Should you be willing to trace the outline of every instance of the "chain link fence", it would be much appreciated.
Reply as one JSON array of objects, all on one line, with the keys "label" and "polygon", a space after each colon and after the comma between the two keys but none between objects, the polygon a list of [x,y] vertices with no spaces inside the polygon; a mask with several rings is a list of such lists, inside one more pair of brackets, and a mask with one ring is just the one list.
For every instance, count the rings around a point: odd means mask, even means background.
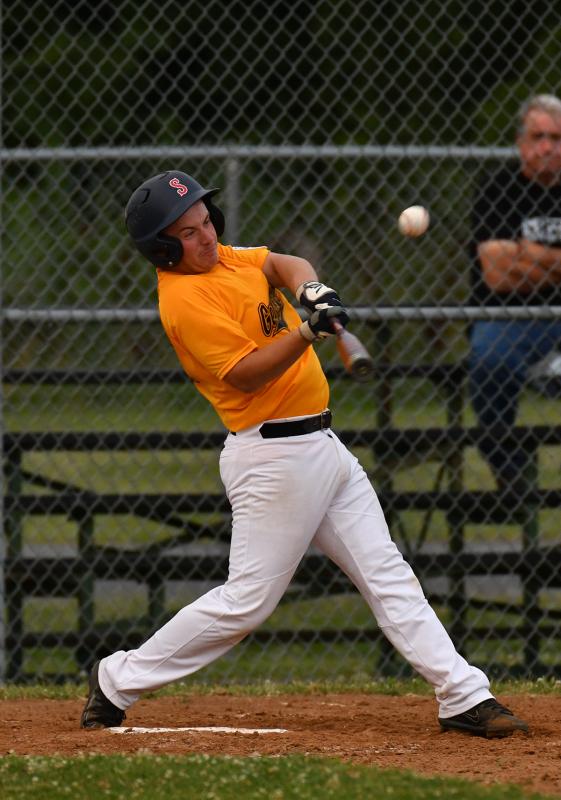
[{"label": "chain link fence", "polygon": [[[84,2],[18,0],[2,4],[2,403],[4,483],[0,589],[5,611],[0,640],[2,677],[10,681],[82,679],[95,657],[138,644],[175,611],[226,578],[230,518],[218,472],[218,454],[225,434],[217,417],[181,372],[159,323],[154,274],[124,235],[123,208],[133,188],[153,173],[177,167],[222,190],[217,200],[227,216],[226,242],[262,245],[307,257],[352,307],[353,327],[377,360],[374,380],[356,385],[344,374],[331,341],[321,344],[321,357],[330,380],[335,428],[363,462],[381,499],[393,534],[459,649],[494,675],[557,675],[561,670],[561,543],[558,508],[561,501],[561,408],[554,356],[524,384],[513,437],[527,455],[524,492],[502,487],[480,449],[482,432],[466,387],[470,328],[478,318],[559,318],[556,304],[483,309],[471,301],[472,200],[482,175],[515,157],[516,117],[520,104],[535,92],[553,92],[560,82],[561,26],[553,3],[375,3],[367,0],[318,2]],[[194,678],[203,681],[405,675],[405,666],[389,649],[360,597],[342,574],[310,550],[283,601],[268,622],[225,658]],[[426,236],[407,240],[395,226],[400,210],[414,203],[428,207],[433,222]]]}]

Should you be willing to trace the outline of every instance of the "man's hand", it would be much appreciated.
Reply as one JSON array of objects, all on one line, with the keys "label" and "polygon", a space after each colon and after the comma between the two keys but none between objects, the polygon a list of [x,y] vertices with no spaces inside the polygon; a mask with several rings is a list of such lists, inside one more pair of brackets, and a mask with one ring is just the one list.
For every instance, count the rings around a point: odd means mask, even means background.
[{"label": "man's hand", "polygon": [[478,254],[481,264],[484,281],[491,290],[499,293],[516,292],[530,295],[535,289],[561,284],[561,248],[547,246],[524,239],[516,240],[489,240],[479,243]]},{"label": "man's hand", "polygon": [[330,305],[323,308],[319,308],[312,313],[308,320],[302,323],[299,328],[302,337],[308,341],[315,341],[336,334],[332,322],[336,319],[344,328],[349,320],[349,316],[345,308],[340,305]]},{"label": "man's hand", "polygon": [[296,298],[301,305],[311,312],[333,306],[343,306],[342,302],[336,291],[320,282],[314,281],[306,281],[297,288],[295,294]]}]

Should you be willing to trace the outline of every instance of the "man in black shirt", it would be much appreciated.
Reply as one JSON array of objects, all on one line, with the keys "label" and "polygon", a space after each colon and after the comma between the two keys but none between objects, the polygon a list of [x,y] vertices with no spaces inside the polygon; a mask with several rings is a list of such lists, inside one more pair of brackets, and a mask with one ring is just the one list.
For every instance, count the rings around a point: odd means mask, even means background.
[{"label": "man in black shirt", "polygon": [[[536,95],[521,107],[516,141],[521,161],[506,165],[483,182],[475,202],[472,249],[472,304],[490,306],[561,305],[561,100],[551,95]],[[516,441],[513,432],[520,393],[530,366],[542,358],[561,341],[561,321],[550,320],[513,319],[475,322],[471,331],[470,394],[479,425],[489,432],[480,443],[481,450],[491,467],[501,489],[523,492],[527,456],[523,441]]]}]

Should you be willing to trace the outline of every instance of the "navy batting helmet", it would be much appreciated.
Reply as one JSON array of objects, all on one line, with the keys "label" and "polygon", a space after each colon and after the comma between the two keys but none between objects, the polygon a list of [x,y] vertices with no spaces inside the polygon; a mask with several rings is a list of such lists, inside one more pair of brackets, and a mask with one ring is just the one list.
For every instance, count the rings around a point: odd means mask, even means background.
[{"label": "navy batting helmet", "polygon": [[180,239],[167,235],[162,232],[197,202],[202,200],[207,207],[211,221],[220,237],[224,231],[225,223],[224,216],[219,208],[212,203],[211,198],[219,189],[205,189],[189,175],[180,171],[167,171],[148,179],[135,190],[128,201],[125,212],[125,221],[129,233],[139,251],[157,267],[172,267],[178,264],[182,258],[183,250]]}]

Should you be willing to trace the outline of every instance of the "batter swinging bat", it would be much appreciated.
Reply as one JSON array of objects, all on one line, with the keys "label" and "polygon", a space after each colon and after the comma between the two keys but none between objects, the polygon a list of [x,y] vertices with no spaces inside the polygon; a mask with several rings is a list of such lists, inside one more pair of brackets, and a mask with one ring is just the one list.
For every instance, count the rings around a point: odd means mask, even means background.
[{"label": "batter swinging bat", "polygon": [[337,336],[337,349],[346,370],[354,379],[360,382],[367,382],[373,377],[374,369],[374,363],[372,358],[364,346],[356,336],[347,331],[337,320],[333,320],[332,324]]}]

